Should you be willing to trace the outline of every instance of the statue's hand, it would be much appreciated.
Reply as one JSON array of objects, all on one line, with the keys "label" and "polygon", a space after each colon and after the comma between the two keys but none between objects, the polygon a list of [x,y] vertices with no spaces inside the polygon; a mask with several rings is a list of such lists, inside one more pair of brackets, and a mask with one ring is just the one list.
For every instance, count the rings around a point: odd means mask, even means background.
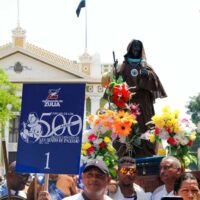
[{"label": "statue's hand", "polygon": [[140,72],[141,74],[141,76],[146,77],[148,76],[148,71],[144,68],[142,68]]}]

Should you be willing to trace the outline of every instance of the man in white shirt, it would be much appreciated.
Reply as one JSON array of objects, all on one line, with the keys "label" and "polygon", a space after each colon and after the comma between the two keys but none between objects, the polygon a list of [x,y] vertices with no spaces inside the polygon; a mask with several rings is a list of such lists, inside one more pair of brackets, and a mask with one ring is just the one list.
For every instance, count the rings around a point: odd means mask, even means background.
[{"label": "man in white shirt", "polygon": [[153,193],[152,192],[151,200],[157,200],[162,198],[160,197],[173,196],[173,192],[174,184],[177,178],[181,175],[182,171],[181,165],[180,161],[176,158],[172,156],[166,156],[161,160],[160,167],[160,178],[164,184],[155,189]]},{"label": "man in white shirt", "polygon": [[[112,200],[106,195],[107,187],[110,181],[109,171],[106,165],[103,160],[99,160],[95,159],[94,160],[90,160],[86,165],[84,170],[82,174],[82,180],[84,187],[83,192],[77,194],[69,197],[64,198],[63,200]],[[48,193],[44,191],[39,194],[39,196],[38,200],[51,200],[51,199]]]},{"label": "man in white shirt", "polygon": [[118,179],[117,188],[115,192],[109,192],[109,196],[114,200],[146,200],[148,199],[147,196],[144,191],[140,186],[134,183],[136,176],[136,164],[135,159],[134,159],[131,157],[123,157],[119,160],[118,165],[118,172],[117,170]]}]

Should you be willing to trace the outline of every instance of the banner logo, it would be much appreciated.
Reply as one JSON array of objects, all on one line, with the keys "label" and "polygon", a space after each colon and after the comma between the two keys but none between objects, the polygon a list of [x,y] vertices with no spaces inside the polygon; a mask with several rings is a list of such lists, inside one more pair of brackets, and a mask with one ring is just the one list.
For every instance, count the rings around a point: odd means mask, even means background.
[{"label": "banner logo", "polygon": [[44,107],[60,107],[62,102],[63,102],[63,100],[59,100],[59,93],[61,89],[62,88],[57,88],[59,89],[49,89],[47,98],[41,102],[45,103],[44,104]]},{"label": "banner logo", "polygon": [[[60,143],[78,143],[80,142],[79,135],[81,133],[82,125],[82,120],[80,116],[72,113],[42,113],[41,117],[39,118],[37,113],[36,112],[32,112],[28,114],[28,118],[26,122],[22,122],[22,128],[20,131],[20,135],[22,139],[25,143],[34,143],[38,142],[39,144]],[[52,122],[49,122],[49,118],[53,118]]]}]

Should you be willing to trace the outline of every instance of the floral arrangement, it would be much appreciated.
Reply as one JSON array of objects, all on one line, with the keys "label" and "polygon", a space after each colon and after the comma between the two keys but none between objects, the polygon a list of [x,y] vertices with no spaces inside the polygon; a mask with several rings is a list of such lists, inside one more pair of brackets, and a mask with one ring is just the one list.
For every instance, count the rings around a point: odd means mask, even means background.
[{"label": "floral arrangement", "polygon": [[[197,160],[195,156],[191,155],[190,150],[194,140],[196,139],[196,127],[189,119],[180,117],[180,112],[177,110],[173,111],[167,106],[162,109],[162,114],[158,115],[157,114],[152,117],[152,121],[151,123],[155,125],[154,129],[150,131],[149,136],[150,141],[153,142],[157,141],[161,143],[164,140],[167,144],[167,154],[175,156],[180,160],[184,167],[187,167],[190,163],[194,162],[197,163]],[[163,152],[161,149],[158,151]]]},{"label": "floral arrangement", "polygon": [[112,82],[109,83],[106,87],[106,93],[109,97],[109,100],[114,103],[115,107],[119,109],[125,109],[129,108],[128,103],[130,100],[132,95],[134,95],[130,92],[130,88],[128,86],[123,80],[121,76],[116,80],[115,76],[114,75]]},{"label": "floral arrangement", "polygon": [[136,123],[133,123],[130,127],[130,122],[128,126],[124,121],[120,124],[118,123],[120,129],[120,127],[126,131],[126,137],[121,137],[120,135],[122,134],[118,134],[117,139],[120,143],[124,143],[126,146],[127,152],[131,153],[132,152],[133,152],[136,145],[138,148],[141,143],[141,140],[139,130],[137,123],[137,116],[140,115],[139,109],[139,105],[132,103],[131,102],[132,95],[136,94],[131,91],[132,87],[129,87],[123,79],[121,75],[119,75],[113,74],[111,80],[111,81],[104,82],[102,85],[106,88],[105,93],[108,98],[107,98],[109,105],[109,109],[113,110],[114,111],[120,115],[121,114],[126,113],[126,115],[133,115]]},{"label": "floral arrangement", "polygon": [[87,119],[89,125],[89,129],[84,132],[82,142],[82,161],[85,162],[89,159],[95,158],[99,159],[103,159],[109,169],[110,174],[114,179],[116,176],[116,170],[115,170],[118,158],[116,154],[116,151],[113,146],[112,142],[117,136],[124,140],[128,136],[131,131],[132,127],[137,123],[136,116],[127,112],[123,110],[118,111],[108,110],[102,110],[96,115],[90,115]]}]

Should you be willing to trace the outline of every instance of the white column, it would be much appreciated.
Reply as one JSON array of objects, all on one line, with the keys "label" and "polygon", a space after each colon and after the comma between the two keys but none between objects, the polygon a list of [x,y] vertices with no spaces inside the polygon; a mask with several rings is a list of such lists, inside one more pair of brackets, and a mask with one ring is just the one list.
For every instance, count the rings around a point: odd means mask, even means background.
[{"label": "white column", "polygon": [[87,110],[86,105],[87,101],[85,100],[87,100],[87,96],[85,97],[84,108],[84,114],[83,118],[84,116],[83,123],[83,132],[86,128],[86,118],[87,118],[86,114]]},{"label": "white column", "polygon": [[7,153],[9,152],[8,148],[9,138],[9,121],[6,121],[5,124],[4,134],[6,143]]},{"label": "white column", "polygon": [[96,112],[100,107],[100,97],[98,96],[90,96],[91,102],[91,114],[96,114]]}]

